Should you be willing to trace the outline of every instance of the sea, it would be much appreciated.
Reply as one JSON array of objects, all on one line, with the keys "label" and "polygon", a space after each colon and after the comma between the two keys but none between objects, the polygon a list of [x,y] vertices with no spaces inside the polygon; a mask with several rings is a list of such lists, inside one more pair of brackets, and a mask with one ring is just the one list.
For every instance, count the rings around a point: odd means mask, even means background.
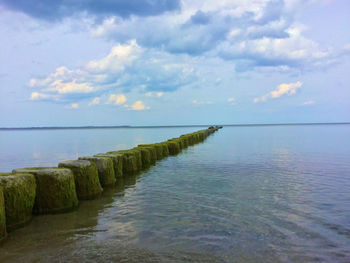
[{"label": "sea", "polygon": [[[80,202],[80,208],[70,213],[35,216],[27,226],[9,233],[8,237],[0,246],[0,262],[317,262],[350,262],[350,124],[327,125],[273,125],[227,126],[207,138],[204,142],[188,148],[176,156],[170,156],[138,175],[126,177],[113,187],[105,189],[101,197],[94,200]],[[115,150],[131,148],[139,144],[159,142],[204,128],[200,127],[127,127],[123,128],[79,129],[38,129],[0,130],[0,172],[8,172],[16,168],[39,166],[56,166],[61,161]]]}]

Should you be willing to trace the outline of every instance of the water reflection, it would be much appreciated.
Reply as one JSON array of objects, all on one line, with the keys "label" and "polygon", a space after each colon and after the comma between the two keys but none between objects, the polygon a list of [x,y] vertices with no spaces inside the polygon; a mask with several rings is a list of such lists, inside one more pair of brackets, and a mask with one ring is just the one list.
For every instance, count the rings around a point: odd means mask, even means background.
[{"label": "water reflection", "polygon": [[[202,262],[346,262],[350,255],[350,178],[350,141],[345,139],[350,130],[350,126],[331,129],[327,127],[299,127],[225,128],[207,139],[205,143],[187,149],[177,156],[170,156],[140,175],[124,178],[113,188],[108,188],[100,199],[81,203],[80,209],[68,214],[35,217],[31,225],[10,234],[9,238],[0,249],[0,262]],[[325,135],[331,141],[323,144]]]},{"label": "water reflection", "polygon": [[107,231],[107,226],[103,223],[104,219],[101,215],[115,206],[116,199],[123,197],[128,188],[133,188],[137,180],[142,175],[138,174],[119,179],[115,186],[106,188],[100,198],[93,200],[85,201],[81,201],[78,209],[72,212],[63,214],[35,216],[28,226],[17,230],[9,234],[8,239],[4,242],[0,248],[0,262],[38,262],[46,262],[47,257],[47,253],[59,253],[60,250],[70,246],[74,247],[77,242],[84,242],[100,233]]}]

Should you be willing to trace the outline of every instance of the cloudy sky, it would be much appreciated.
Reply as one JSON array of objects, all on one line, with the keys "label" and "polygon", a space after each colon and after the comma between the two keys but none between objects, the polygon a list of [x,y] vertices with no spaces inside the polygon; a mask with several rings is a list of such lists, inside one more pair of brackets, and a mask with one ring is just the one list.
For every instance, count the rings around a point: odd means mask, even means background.
[{"label": "cloudy sky", "polygon": [[70,0],[0,0],[0,127],[106,125],[152,125],[270,123],[301,122],[350,122],[350,0],[174,0],[88,0],[84,1]]}]

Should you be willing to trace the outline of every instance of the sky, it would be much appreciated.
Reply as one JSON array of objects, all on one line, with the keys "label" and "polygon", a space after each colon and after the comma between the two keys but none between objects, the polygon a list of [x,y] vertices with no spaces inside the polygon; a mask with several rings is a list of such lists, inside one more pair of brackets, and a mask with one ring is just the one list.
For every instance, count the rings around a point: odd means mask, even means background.
[{"label": "sky", "polygon": [[80,1],[73,0],[0,0],[0,127],[67,126],[102,125],[170,125],[329,122],[350,122],[350,1],[344,0],[132,0],[125,1],[119,0]]}]

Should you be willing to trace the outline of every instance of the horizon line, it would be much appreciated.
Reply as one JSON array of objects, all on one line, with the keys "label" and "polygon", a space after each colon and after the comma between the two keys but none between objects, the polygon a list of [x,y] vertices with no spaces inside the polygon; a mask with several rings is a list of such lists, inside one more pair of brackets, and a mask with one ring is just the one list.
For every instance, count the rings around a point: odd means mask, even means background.
[{"label": "horizon line", "polygon": [[350,124],[350,122],[308,122],[304,123],[252,123],[242,124],[244,123],[238,124],[204,124],[182,125],[124,125],[100,125],[96,126],[92,125],[82,126],[44,126],[22,127],[0,127],[0,130],[44,130],[67,129],[99,129],[114,128],[112,129],[121,128],[159,128],[194,127],[220,126],[228,127],[257,126],[281,126],[304,125],[343,125]]}]

